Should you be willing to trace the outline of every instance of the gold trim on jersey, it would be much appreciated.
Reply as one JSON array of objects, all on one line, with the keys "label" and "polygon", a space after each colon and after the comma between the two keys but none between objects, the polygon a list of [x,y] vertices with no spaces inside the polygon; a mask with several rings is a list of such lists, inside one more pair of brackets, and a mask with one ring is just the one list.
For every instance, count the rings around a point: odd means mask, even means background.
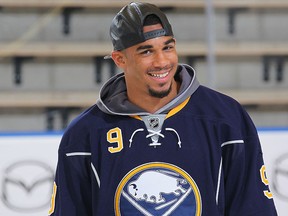
[{"label": "gold trim on jersey", "polygon": [[171,110],[169,112],[166,117],[166,119],[174,115],[184,108],[190,99],[190,97],[189,97],[186,99],[180,104]]},{"label": "gold trim on jersey", "polygon": [[[166,115],[166,119],[174,115],[184,108],[189,101],[190,99],[190,97],[189,97],[186,99],[180,104],[168,112],[167,117]],[[139,120],[143,120],[142,119],[140,116],[136,115],[135,116],[131,116],[131,117]]]}]

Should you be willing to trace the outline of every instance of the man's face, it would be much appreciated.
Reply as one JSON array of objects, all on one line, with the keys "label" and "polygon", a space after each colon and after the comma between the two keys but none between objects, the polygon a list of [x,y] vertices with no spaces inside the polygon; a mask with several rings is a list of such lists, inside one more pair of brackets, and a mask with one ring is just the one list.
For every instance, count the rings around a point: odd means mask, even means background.
[{"label": "man's face", "polygon": [[[126,81],[128,92],[133,91],[132,95],[142,97],[150,96],[160,98],[167,96],[170,93],[172,85],[176,85],[174,78],[177,69],[178,59],[175,47],[175,39],[170,36],[163,36],[161,37],[153,38],[141,43],[128,48],[122,51],[123,55],[124,63],[122,67],[125,73]],[[163,28],[160,24],[155,24],[157,25],[145,26],[143,30],[147,32]]]}]

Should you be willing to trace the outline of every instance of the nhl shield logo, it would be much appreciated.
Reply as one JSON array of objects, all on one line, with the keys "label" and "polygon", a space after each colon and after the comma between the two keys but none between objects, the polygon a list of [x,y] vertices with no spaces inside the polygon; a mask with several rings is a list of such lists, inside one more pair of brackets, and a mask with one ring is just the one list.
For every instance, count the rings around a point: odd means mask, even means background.
[{"label": "nhl shield logo", "polygon": [[136,168],[130,172],[123,178],[118,187],[115,196],[115,212],[116,216],[124,215],[129,213],[129,215],[161,216],[176,215],[189,215],[201,216],[201,197],[197,186],[193,179],[183,170],[173,165],[164,163],[148,163],[150,164],[145,164]]},{"label": "nhl shield logo", "polygon": [[150,128],[151,128],[155,129],[159,127],[160,119],[156,117],[151,117],[153,118],[149,118],[149,124]]}]

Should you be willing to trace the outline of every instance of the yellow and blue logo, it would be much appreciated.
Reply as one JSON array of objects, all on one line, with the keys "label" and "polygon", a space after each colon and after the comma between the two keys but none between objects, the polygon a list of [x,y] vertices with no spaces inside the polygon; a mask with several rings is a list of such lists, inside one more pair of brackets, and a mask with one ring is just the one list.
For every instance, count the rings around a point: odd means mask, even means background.
[{"label": "yellow and blue logo", "polygon": [[154,162],[141,165],[130,171],[122,180],[118,186],[115,196],[115,216],[126,215],[139,215],[154,216],[159,215],[163,216],[174,215],[191,215],[200,216],[202,208],[200,192],[195,182],[187,172],[176,166],[171,164],[158,162]]}]

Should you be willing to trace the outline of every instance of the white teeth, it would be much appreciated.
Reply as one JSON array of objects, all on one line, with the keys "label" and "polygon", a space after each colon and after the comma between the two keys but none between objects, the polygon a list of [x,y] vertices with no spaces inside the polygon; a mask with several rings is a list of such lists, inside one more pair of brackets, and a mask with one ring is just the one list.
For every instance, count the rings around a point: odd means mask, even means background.
[{"label": "white teeth", "polygon": [[164,78],[165,77],[170,73],[168,72],[161,74],[149,74],[152,76],[158,78]]}]

